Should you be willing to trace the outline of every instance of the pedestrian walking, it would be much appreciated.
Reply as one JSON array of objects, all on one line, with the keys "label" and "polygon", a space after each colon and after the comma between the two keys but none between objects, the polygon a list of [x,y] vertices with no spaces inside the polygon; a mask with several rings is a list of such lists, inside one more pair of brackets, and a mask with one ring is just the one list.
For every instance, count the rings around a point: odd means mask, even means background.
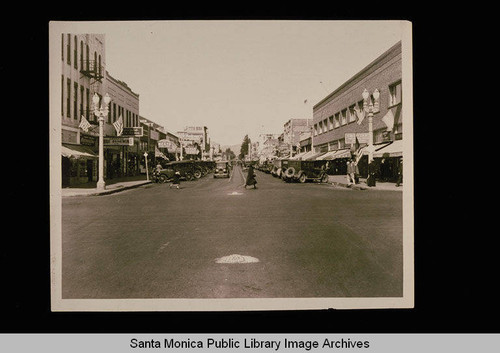
[{"label": "pedestrian walking", "polygon": [[170,188],[175,187],[178,189],[180,188],[180,178],[181,176],[179,171],[176,171],[173,176],[173,180],[171,186],[170,184]]},{"label": "pedestrian walking", "polygon": [[256,181],[254,172],[253,165],[249,165],[247,176],[245,184],[245,188],[246,190],[246,186],[254,186],[254,189],[256,189],[256,185],[257,181]]},{"label": "pedestrian walking", "polygon": [[354,162],[351,160],[353,159],[348,159],[347,162],[347,177],[348,185],[355,183],[354,175],[355,171],[354,167],[355,169]]},{"label": "pedestrian walking", "polygon": [[398,173],[396,185],[398,188],[402,182],[403,178],[403,159],[401,156],[400,162],[398,166]]},{"label": "pedestrian walking", "polygon": [[358,164],[355,160],[352,161],[354,176],[354,182],[355,184],[359,184],[359,180],[360,174]]}]

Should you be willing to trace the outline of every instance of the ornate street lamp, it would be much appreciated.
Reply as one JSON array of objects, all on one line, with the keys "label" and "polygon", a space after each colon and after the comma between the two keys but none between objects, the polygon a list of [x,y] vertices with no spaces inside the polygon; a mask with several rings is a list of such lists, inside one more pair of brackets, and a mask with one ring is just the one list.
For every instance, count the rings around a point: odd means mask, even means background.
[{"label": "ornate street lamp", "polygon": [[95,92],[92,99],[93,103],[94,115],[98,118],[99,124],[99,160],[98,175],[97,190],[105,190],[104,171],[104,159],[103,136],[104,132],[103,131],[104,119],[108,114],[109,110],[109,104],[111,99],[107,93],[104,98],[104,104],[101,104],[101,107],[99,107],[99,96]]},{"label": "ornate street lamp", "polygon": [[373,103],[370,97],[370,95],[367,89],[365,89],[362,94],[363,100],[363,108],[366,113],[368,113],[368,127],[369,131],[368,148],[367,146],[368,154],[368,169],[367,186],[374,186],[376,185],[373,167],[373,154],[374,150],[373,139],[373,113],[379,112],[379,101],[380,93],[377,88],[373,93]]}]

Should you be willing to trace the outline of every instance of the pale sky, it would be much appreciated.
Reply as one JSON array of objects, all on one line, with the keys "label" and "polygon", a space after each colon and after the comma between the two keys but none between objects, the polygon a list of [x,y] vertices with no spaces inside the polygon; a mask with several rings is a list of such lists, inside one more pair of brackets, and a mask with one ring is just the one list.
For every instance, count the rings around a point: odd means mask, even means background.
[{"label": "pale sky", "polygon": [[114,77],[127,83],[132,90],[140,95],[139,108],[140,115],[158,123],[174,133],[188,126],[207,125],[212,141],[225,145],[240,145],[246,133],[254,140],[261,133],[281,133],[285,122],[291,118],[312,118],[313,106],[401,39],[403,27],[400,21],[154,21],[138,22],[104,22],[91,24],[92,33],[104,33],[106,37],[106,70]]}]

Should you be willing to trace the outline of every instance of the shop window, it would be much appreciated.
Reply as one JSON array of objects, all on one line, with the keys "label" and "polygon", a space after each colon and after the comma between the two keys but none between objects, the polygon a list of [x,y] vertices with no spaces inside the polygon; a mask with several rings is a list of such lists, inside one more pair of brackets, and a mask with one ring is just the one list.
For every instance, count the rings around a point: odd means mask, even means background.
[{"label": "shop window", "polygon": [[402,89],[401,82],[399,82],[390,86],[389,87],[389,106],[393,106],[401,103],[402,98],[402,94],[401,87]]}]

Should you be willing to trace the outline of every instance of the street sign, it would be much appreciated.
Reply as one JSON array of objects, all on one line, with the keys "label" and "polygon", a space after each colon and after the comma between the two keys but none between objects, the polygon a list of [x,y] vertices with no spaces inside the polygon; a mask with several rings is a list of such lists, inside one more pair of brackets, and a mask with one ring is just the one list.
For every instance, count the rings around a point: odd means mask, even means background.
[{"label": "street sign", "polygon": [[134,146],[134,138],[132,137],[104,137],[104,145],[111,146]]},{"label": "street sign", "polygon": [[356,142],[356,133],[345,133],[345,143],[346,145],[355,144]]},{"label": "street sign", "polygon": [[143,128],[142,126],[140,127],[123,127],[122,137],[123,136],[129,136],[142,137],[143,135]]}]

